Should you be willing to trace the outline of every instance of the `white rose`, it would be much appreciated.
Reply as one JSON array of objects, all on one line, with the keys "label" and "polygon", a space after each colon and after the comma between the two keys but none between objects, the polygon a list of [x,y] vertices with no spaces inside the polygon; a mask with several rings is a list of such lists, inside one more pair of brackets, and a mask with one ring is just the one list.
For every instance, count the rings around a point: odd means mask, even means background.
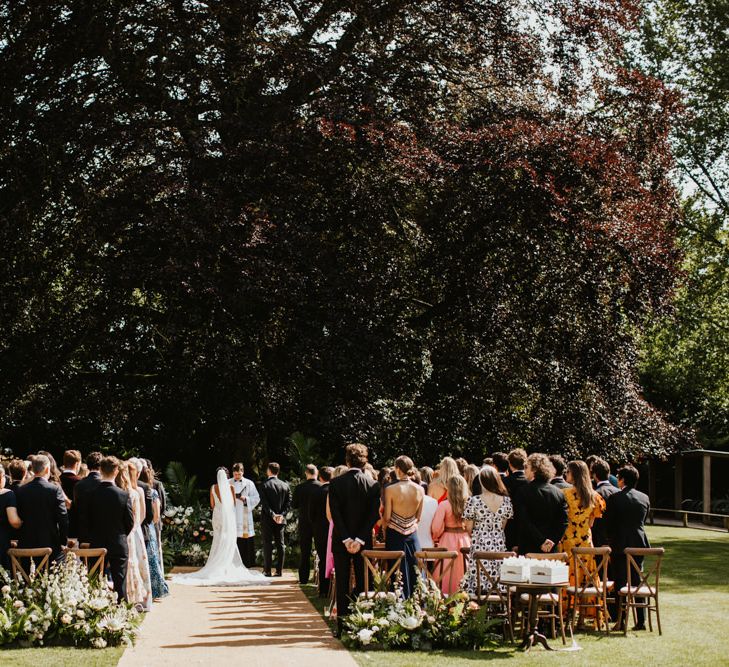
[{"label": "white rose", "polygon": [[174,522],[177,526],[178,525],[182,524],[182,519],[180,518],[176,518],[175,520],[174,518]]},{"label": "white rose", "polygon": [[61,616],[61,620],[60,618],[62,624],[67,625],[71,622],[72,618],[68,613],[65,613]]},{"label": "white rose", "polygon": [[400,623],[402,627],[408,630],[413,630],[420,625],[420,620],[413,616],[408,616],[401,619]]},{"label": "white rose", "polygon": [[85,613],[82,609],[78,609],[76,613],[76,616],[80,619],[84,619],[85,617]]},{"label": "white rose", "polygon": [[362,629],[358,632],[357,636],[360,642],[364,645],[368,645],[371,641],[373,634],[371,630],[366,629]]},{"label": "white rose", "polygon": [[4,585],[0,590],[2,593],[6,595],[9,594],[11,589],[9,585]]},{"label": "white rose", "polygon": [[370,613],[366,613],[362,614],[362,619],[366,621],[369,621],[374,620],[374,614]]},{"label": "white rose", "polygon": [[14,608],[19,609],[23,607],[24,605],[22,601],[20,600],[15,600],[13,603],[13,607],[16,607]]},{"label": "white rose", "polygon": [[107,644],[105,640],[101,637],[97,637],[92,641],[92,645],[96,648],[105,648]]}]

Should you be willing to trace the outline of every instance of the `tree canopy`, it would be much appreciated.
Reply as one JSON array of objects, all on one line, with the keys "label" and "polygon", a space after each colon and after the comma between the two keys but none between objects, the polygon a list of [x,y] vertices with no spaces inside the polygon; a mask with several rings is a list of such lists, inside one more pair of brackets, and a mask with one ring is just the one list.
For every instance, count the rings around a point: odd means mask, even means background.
[{"label": "tree canopy", "polygon": [[574,454],[600,452],[612,458],[666,453],[687,438],[645,400],[636,376],[636,336],[669,302],[680,258],[674,239],[680,211],[672,182],[669,136],[678,96],[656,79],[624,65],[624,45],[638,24],[638,6],[630,0],[319,1],[275,0],[235,3],[183,0],[32,2],[0,2],[0,289],[0,439],[17,449],[74,446],[146,451],[154,457],[202,461],[236,455],[250,462],[283,454],[293,430],[316,437],[328,457],[353,438],[372,444],[376,461],[405,450],[424,464],[449,451],[478,458],[484,451],[516,445]]}]

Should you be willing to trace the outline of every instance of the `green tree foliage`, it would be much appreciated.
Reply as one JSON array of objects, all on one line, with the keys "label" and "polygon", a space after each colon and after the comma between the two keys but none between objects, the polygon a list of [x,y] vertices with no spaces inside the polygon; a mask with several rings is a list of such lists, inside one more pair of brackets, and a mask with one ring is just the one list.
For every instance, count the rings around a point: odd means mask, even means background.
[{"label": "green tree foliage", "polygon": [[451,451],[479,458],[484,450],[516,444],[574,453],[598,450],[612,456],[669,451],[682,437],[642,397],[636,374],[635,332],[666,305],[679,259],[672,234],[679,215],[669,171],[668,133],[677,98],[654,79],[619,66],[624,42],[638,19],[630,0],[456,1],[259,0],[245,4],[185,0],[0,2],[0,254],[0,438],[20,449],[105,442],[203,466],[227,456],[252,460],[282,455],[293,430],[315,435],[329,454],[352,438],[373,444],[376,461],[405,450],[423,464]]}]

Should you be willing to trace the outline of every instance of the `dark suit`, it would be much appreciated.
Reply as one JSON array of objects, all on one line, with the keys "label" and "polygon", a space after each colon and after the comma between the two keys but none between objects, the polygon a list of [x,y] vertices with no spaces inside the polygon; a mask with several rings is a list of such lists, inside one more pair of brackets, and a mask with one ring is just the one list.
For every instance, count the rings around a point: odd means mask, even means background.
[{"label": "dark suit", "polygon": [[316,487],[309,506],[309,517],[312,527],[315,546],[319,559],[319,596],[326,598],[329,594],[330,581],[326,577],[326,558],[329,528],[329,521],[326,515],[326,506],[328,497],[329,483],[323,483]]},{"label": "dark suit", "polygon": [[99,471],[90,471],[87,477],[82,479],[74,486],[73,505],[75,511],[77,523],[77,536],[81,544],[89,541],[88,526],[88,506],[90,494],[97,488],[101,480]]},{"label": "dark suit", "polygon": [[[609,545],[606,527],[606,522],[607,510],[604,511],[603,517],[595,519],[591,530],[593,545],[597,547]],[[606,503],[606,508],[609,497],[620,491],[608,481],[603,481],[598,483],[595,489],[596,493],[601,496]]]},{"label": "dark suit", "polygon": [[[270,477],[262,484],[260,492],[262,514],[261,529],[263,544],[264,573],[271,573],[273,547],[276,546],[276,573],[281,574],[283,569],[285,552],[284,532],[286,523],[285,516],[291,506],[291,493],[289,485],[276,477]],[[277,514],[284,515],[284,523],[276,524],[272,517]]]},{"label": "dark suit", "polygon": [[[611,551],[615,585],[616,592],[627,585],[628,578],[626,558],[624,554],[624,548],[646,548],[650,546],[644,527],[645,521],[649,511],[650,505],[648,496],[637,490],[626,487],[619,491],[609,496],[606,502],[605,526]],[[644,608],[637,608],[637,614],[638,624],[644,624],[645,612]],[[638,585],[639,581],[638,574],[633,572],[631,585]],[[643,559],[639,557],[635,559],[640,567]]]},{"label": "dark suit", "polygon": [[558,488],[563,489],[572,488],[572,485],[566,482],[562,476],[556,476],[549,482]]},{"label": "dark suit", "polygon": [[[337,607],[338,621],[341,631],[341,619],[349,612],[350,596],[349,586],[350,576],[350,565],[354,566],[355,580],[355,589],[353,593],[355,597],[364,590],[364,562],[360,551],[372,548],[372,530],[379,518],[380,498],[380,485],[368,475],[358,468],[354,468],[332,480],[329,486],[329,504],[333,522],[332,545],[337,585]],[[357,554],[350,554],[343,542],[347,539],[358,540],[362,546]]]},{"label": "dark suit", "polygon": [[515,505],[519,507],[518,525],[519,531],[518,545],[520,554],[535,553],[541,552],[541,546],[548,539],[554,543],[553,552],[561,540],[568,525],[567,503],[563,491],[548,482],[534,480],[521,487],[517,493],[517,501]]},{"label": "dark suit", "polygon": [[55,485],[43,478],[37,477],[15,491],[18,513],[23,522],[18,532],[18,548],[35,548],[50,547],[52,551],[52,558],[57,561],[62,555],[62,547],[67,545],[68,529],[68,517],[64,493],[60,486]]},{"label": "dark suit", "polygon": [[70,537],[78,538],[78,521],[76,509],[73,502],[74,496],[74,489],[76,485],[81,479],[77,474],[63,471],[60,476],[60,480],[61,486],[66,496],[71,501],[71,507],[68,511],[69,521],[69,529],[68,533]]},{"label": "dark suit", "polygon": [[514,518],[508,521],[505,528],[505,537],[507,549],[511,550],[519,545],[519,523],[521,512],[518,506],[519,500],[519,490],[528,484],[524,471],[515,471],[501,478],[510,496],[514,510]]},{"label": "dark suit", "polygon": [[296,487],[294,491],[292,505],[294,509],[298,510],[299,516],[298,528],[300,549],[299,580],[300,584],[307,584],[309,580],[312,542],[314,535],[313,525],[310,517],[312,500],[321,484],[316,479],[307,479]]},{"label": "dark suit", "polygon": [[91,548],[107,548],[106,566],[119,599],[126,599],[126,579],[128,559],[128,545],[127,536],[132,531],[134,524],[133,506],[130,494],[109,481],[101,481],[88,497],[88,520],[89,540]]}]

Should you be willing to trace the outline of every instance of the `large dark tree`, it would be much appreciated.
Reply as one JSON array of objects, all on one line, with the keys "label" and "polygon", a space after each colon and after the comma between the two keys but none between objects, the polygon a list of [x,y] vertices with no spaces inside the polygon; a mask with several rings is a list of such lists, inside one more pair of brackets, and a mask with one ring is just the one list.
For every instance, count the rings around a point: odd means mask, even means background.
[{"label": "large dark tree", "polygon": [[483,450],[515,444],[574,453],[599,450],[613,456],[666,452],[681,438],[643,399],[635,375],[634,333],[665,306],[676,272],[673,227],[677,217],[667,140],[675,98],[654,80],[617,67],[638,10],[629,0],[461,1],[407,2],[398,0],[210,2],[174,1],[2,2],[0,13],[0,253],[0,438],[17,449],[103,443],[112,448],[143,449],[158,457],[277,456],[294,429],[318,436],[330,456],[346,439],[360,438],[374,445],[379,460],[403,448],[425,463],[448,451],[479,457]]}]

